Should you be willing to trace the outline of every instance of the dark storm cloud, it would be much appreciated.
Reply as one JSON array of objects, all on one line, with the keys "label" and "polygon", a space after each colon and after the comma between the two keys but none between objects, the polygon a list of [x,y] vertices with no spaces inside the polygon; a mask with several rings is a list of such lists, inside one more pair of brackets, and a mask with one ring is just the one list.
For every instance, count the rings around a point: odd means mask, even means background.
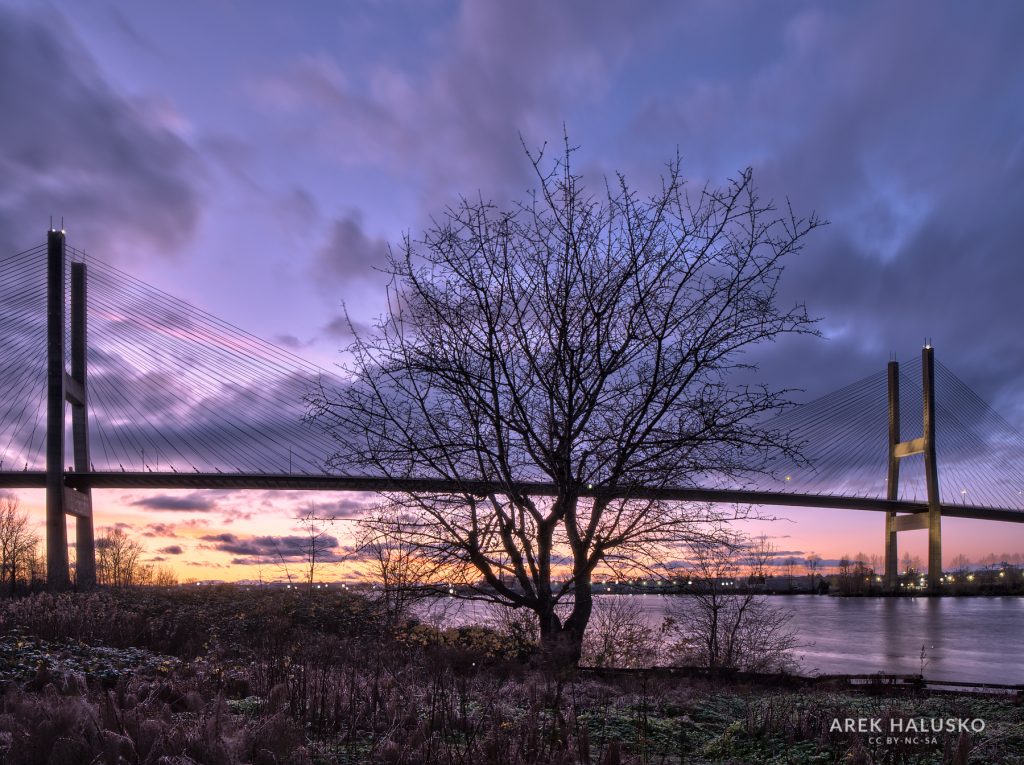
[{"label": "dark storm cloud", "polygon": [[362,218],[358,213],[350,213],[334,221],[328,242],[320,249],[313,263],[312,272],[315,282],[325,288],[334,289],[339,285],[355,280],[369,281],[381,286],[388,280],[382,270],[387,268],[388,244],[385,240],[369,236],[364,230]]},{"label": "dark storm cloud", "polygon": [[308,557],[311,545],[315,546],[317,560],[324,563],[338,562],[346,558],[345,548],[339,545],[338,539],[331,535],[322,535],[312,541],[308,536],[289,535],[277,536],[240,536],[229,533],[203,536],[202,540],[209,543],[207,549],[227,553],[247,559],[244,563],[253,563],[259,560],[277,560],[300,561]]},{"label": "dark storm cloud", "polygon": [[807,251],[791,261],[783,282],[783,301],[806,301],[826,339],[789,340],[758,353],[766,379],[821,394],[883,368],[892,351],[902,359],[915,357],[926,336],[934,338],[938,358],[1019,423],[1024,415],[1024,400],[1019,395],[1024,368],[1017,328],[1024,320],[1024,304],[1016,297],[1024,277],[1024,261],[1015,255],[1024,232],[1019,210],[1024,198],[1024,60],[1017,33],[1024,23],[1024,6],[996,2],[977,9],[954,5],[873,3],[854,6],[802,6],[787,14],[774,7],[765,28],[779,45],[751,49],[730,66],[682,76],[679,87],[649,96],[623,141],[638,140],[653,146],[678,141],[693,177],[718,177],[751,163],[763,194],[783,204],[788,196],[799,214],[815,210],[833,223],[812,236]]},{"label": "dark storm cloud", "polygon": [[[462,3],[441,55],[413,74],[397,66],[377,65],[369,76],[346,69],[328,55],[307,56],[290,63],[277,75],[256,83],[251,90],[268,111],[283,118],[285,141],[319,142],[327,153],[347,164],[375,163],[390,170],[422,177],[422,193],[432,204],[482,187],[498,195],[519,189],[531,177],[518,139],[521,132],[532,142],[559,136],[567,104],[597,103],[606,93],[612,71],[636,48],[645,44],[664,12],[658,4],[626,5],[575,2],[514,4]],[[295,130],[300,121],[309,132]]]},{"label": "dark storm cloud", "polygon": [[358,496],[343,498],[334,503],[320,506],[320,514],[337,518],[359,518],[370,510],[379,497],[368,493],[364,493]]},{"label": "dark storm cloud", "polygon": [[201,540],[209,542],[215,542],[225,544],[234,544],[238,541],[238,537],[236,535],[229,533],[220,533],[222,534],[206,535],[200,537]]},{"label": "dark storm cloud", "polygon": [[322,330],[325,335],[330,338],[347,342],[352,341],[357,334],[360,336],[367,336],[372,330],[372,326],[354,319],[349,316],[344,315],[340,315],[335,317],[325,325]]},{"label": "dark storm cloud", "polygon": [[[120,373],[100,381],[93,380],[93,389],[103,392],[94,398],[93,415],[97,431],[105,434],[95,441],[111,445],[109,451],[94,449],[94,463],[115,469],[139,470],[144,453],[148,470],[161,470],[288,473],[290,454],[295,471],[318,471],[330,450],[310,440],[311,431],[303,423],[305,408],[301,390],[281,380],[245,385],[222,380],[217,383],[217,394],[197,398],[194,383],[187,376],[170,374],[161,388],[154,390],[126,363]],[[196,494],[194,504],[174,498],[175,509],[213,510],[215,503]],[[149,409],[141,401],[160,399]]]},{"label": "dark storm cloud", "polygon": [[135,500],[132,505],[154,510],[207,512],[215,507],[215,502],[210,498],[199,493],[194,493],[185,496],[165,495],[158,495]]},{"label": "dark storm cloud", "polygon": [[141,243],[162,254],[171,254],[190,236],[198,220],[200,201],[195,181],[201,169],[198,159],[174,130],[163,106],[127,98],[112,90],[73,32],[57,14],[42,9],[23,11],[5,7],[0,12],[0,110],[6,117],[0,121],[0,167],[6,188],[18,191],[0,198],[0,252],[11,252],[28,242],[40,240],[50,213],[61,216],[79,239],[116,257]]},{"label": "dark storm cloud", "polygon": [[[1012,394],[1024,377],[1024,355],[1013,352],[1024,309],[1013,294],[1024,277],[1024,260],[1011,256],[1023,230],[1019,215],[1024,149],[1021,92],[1024,63],[1015,34],[1024,20],[1020,5],[993,2],[978,12],[954,5],[873,3],[854,6],[645,6],[641,11],[609,4],[462,5],[448,35],[446,50],[415,74],[384,63],[366,78],[327,55],[298,59],[255,87],[261,99],[292,128],[300,119],[318,134],[324,152],[351,164],[367,163],[422,178],[424,214],[439,213],[454,192],[503,199],[519,197],[532,180],[517,133],[531,145],[560,137],[562,120],[584,148],[580,156],[591,183],[621,168],[642,188],[654,182],[661,164],[678,146],[694,188],[752,165],[762,192],[784,206],[788,196],[799,215],[815,210],[833,224],[811,236],[806,253],[792,260],[783,283],[783,302],[806,301],[826,338],[786,340],[757,352],[766,381],[821,394],[882,368],[891,350],[904,359],[915,354],[925,336],[934,336],[941,358],[975,382],[981,394],[1024,418],[1024,403]],[[316,274],[355,279],[384,247],[353,219],[340,219],[317,260]],[[636,98],[610,101],[612,138],[587,139],[591,127],[571,119],[627,88]],[[340,316],[324,330],[346,340],[349,330]]]}]

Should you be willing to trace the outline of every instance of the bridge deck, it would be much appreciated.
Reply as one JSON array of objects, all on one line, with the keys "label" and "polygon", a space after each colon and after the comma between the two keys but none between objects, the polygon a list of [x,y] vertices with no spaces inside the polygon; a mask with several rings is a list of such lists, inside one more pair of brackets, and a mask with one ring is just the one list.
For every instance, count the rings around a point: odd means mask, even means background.
[{"label": "bridge deck", "polygon": [[[392,479],[376,477],[336,475],[254,474],[163,472],[72,472],[65,475],[68,485],[78,489],[225,489],[398,492],[464,492],[481,495],[503,490],[500,484],[482,481],[453,482],[441,479]],[[650,488],[644,487],[624,487],[612,492],[599,488],[581,491],[582,496],[609,496],[623,498],[705,502],[917,513],[928,510],[927,502],[896,501],[867,497],[744,490],[677,487]],[[1024,511],[958,504],[949,504],[942,507],[943,516],[1024,523]],[[46,488],[46,473],[41,471],[0,472],[0,488]],[[518,490],[537,496],[551,496],[555,493],[552,484],[525,482],[515,486]]]}]

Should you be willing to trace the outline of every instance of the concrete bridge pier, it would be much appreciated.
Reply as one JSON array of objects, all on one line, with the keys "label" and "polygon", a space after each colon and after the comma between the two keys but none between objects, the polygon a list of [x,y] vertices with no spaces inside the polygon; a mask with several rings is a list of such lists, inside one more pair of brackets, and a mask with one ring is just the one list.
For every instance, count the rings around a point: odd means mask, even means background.
[{"label": "concrete bridge pier", "polygon": [[71,403],[74,469],[78,472],[90,472],[87,405],[86,264],[73,262],[71,269],[71,375],[67,373],[65,365],[66,287],[66,252],[64,231],[50,230],[48,234],[47,263],[47,396],[46,527],[47,583],[50,590],[64,590],[70,587],[66,525],[66,515],[76,516],[76,584],[79,589],[90,589],[96,582],[95,551],[91,491],[74,489],[66,482],[65,403]]},{"label": "concrete bridge pier", "polygon": [[924,458],[928,510],[922,512],[900,515],[894,512],[886,512],[885,543],[885,582],[887,589],[894,591],[898,588],[898,555],[897,534],[902,531],[927,529],[929,533],[928,558],[928,587],[931,592],[940,591],[942,574],[941,525],[941,505],[937,472],[935,432],[934,349],[929,343],[922,350],[923,426],[922,437],[906,441],[900,441],[899,377],[898,362],[890,361],[888,367],[889,446],[887,485],[887,500],[898,500],[899,462],[906,457],[922,454]]}]

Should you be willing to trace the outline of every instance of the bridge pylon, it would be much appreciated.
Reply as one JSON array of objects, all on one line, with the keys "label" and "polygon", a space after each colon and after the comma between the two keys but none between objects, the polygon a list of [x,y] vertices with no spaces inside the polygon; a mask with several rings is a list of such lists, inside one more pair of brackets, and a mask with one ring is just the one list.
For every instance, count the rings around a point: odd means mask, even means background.
[{"label": "bridge pylon", "polygon": [[95,547],[90,489],[78,490],[67,484],[65,430],[65,403],[70,403],[72,414],[72,441],[74,470],[80,472],[90,471],[88,427],[86,264],[71,263],[70,317],[71,321],[70,375],[65,367],[66,289],[66,252],[64,231],[50,230],[48,234],[47,261],[47,375],[46,520],[47,584],[52,591],[70,588],[66,526],[66,515],[76,516],[76,587],[89,590],[96,582]]},{"label": "bridge pylon", "polygon": [[925,529],[929,530],[928,563],[928,588],[935,593],[941,588],[942,566],[941,539],[941,505],[937,471],[935,427],[934,350],[929,342],[922,350],[923,428],[922,437],[902,442],[900,431],[899,380],[898,362],[890,361],[888,367],[889,448],[887,483],[887,500],[897,501],[901,459],[918,454],[924,454],[924,463],[928,509],[921,512],[899,515],[895,512],[886,512],[885,540],[885,582],[887,589],[895,591],[898,586],[898,556],[897,533],[903,531]]}]

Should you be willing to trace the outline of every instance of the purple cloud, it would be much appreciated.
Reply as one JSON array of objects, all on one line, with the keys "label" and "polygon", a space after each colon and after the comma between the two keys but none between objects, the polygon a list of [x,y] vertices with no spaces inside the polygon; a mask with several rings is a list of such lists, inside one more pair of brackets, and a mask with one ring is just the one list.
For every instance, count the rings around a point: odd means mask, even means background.
[{"label": "purple cloud", "polygon": [[154,510],[173,511],[184,511],[207,512],[214,508],[216,503],[208,497],[200,493],[195,493],[184,496],[170,495],[158,495],[141,498],[132,502],[132,505]]},{"label": "purple cloud", "polygon": [[139,245],[168,256],[176,252],[193,233],[200,217],[201,194],[198,180],[202,173],[202,162],[179,135],[171,114],[158,102],[125,97],[110,86],[72,28],[58,15],[48,11],[0,9],[0,71],[5,72],[0,94],[0,111],[17,117],[0,122],[0,143],[4,148],[2,166],[6,184],[19,191],[0,200],[0,249],[9,252],[21,249],[28,234],[25,221],[35,221],[32,232],[42,231],[48,212],[62,217],[82,241],[102,250],[107,258],[118,258]]}]

